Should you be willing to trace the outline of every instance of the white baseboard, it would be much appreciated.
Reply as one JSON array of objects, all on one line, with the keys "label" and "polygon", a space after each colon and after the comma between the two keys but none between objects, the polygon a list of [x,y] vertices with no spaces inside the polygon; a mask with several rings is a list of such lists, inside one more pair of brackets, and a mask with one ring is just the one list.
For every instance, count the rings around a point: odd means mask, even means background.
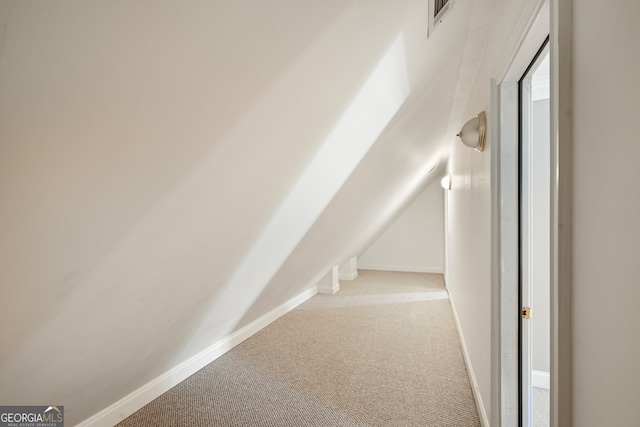
[{"label": "white baseboard", "polygon": [[340,274],[339,276],[339,280],[344,280],[348,281],[355,280],[358,276],[358,272],[357,270],[349,274]]},{"label": "white baseboard", "polygon": [[368,270],[385,271],[407,272],[428,273],[443,274],[443,268],[427,267],[418,267],[404,266],[382,265],[367,265],[359,264],[358,269]]},{"label": "white baseboard", "polygon": [[247,325],[215,343],[209,347],[149,382],[103,410],[78,424],[77,426],[86,427],[112,427],[170,389],[207,365],[228,351],[313,296],[318,292],[316,286],[294,297],[278,307]]},{"label": "white baseboard", "polygon": [[549,390],[550,388],[550,373],[543,371],[532,370],[532,386],[536,388],[546,389]]},{"label": "white baseboard", "polygon": [[339,283],[336,283],[330,286],[320,286],[322,285],[317,286],[317,293],[327,295],[333,295],[339,292],[340,288]]},{"label": "white baseboard", "polygon": [[453,299],[452,299],[450,295],[449,299],[452,309],[453,315],[460,340],[465,363],[469,377],[479,416],[482,427],[489,427],[489,423],[487,413],[484,406],[470,358],[462,332],[459,320]]},{"label": "white baseboard", "polygon": [[340,290],[339,277],[339,266],[335,265],[337,266],[332,267],[330,271],[321,279],[317,282],[317,293],[323,294],[332,295],[336,293]]}]

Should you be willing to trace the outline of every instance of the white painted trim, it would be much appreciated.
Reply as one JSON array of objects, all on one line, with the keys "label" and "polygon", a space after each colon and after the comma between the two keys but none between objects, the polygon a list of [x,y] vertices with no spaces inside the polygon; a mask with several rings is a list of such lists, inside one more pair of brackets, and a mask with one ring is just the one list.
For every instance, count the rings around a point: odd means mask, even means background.
[{"label": "white painted trim", "polygon": [[572,271],[572,218],[573,140],[573,55],[572,51],[573,17],[573,0],[550,0],[551,4],[550,59],[551,71],[551,170],[556,172],[552,174],[551,189],[551,339],[551,358],[550,427],[573,426],[572,410],[574,407],[572,399],[572,344],[574,340],[572,332],[572,288],[573,284]]},{"label": "white painted trim", "polygon": [[449,299],[456,327],[460,341],[464,359],[476,405],[480,421],[482,427],[488,427],[490,426],[487,415],[476,378],[468,351],[455,306],[452,296],[449,293]]},{"label": "white painted trim", "polygon": [[187,378],[206,366],[239,344],[318,293],[315,286],[288,300],[283,304],[240,329],[236,331],[154,379],[98,413],[76,425],[82,427],[93,427],[112,426],[118,423]]},{"label": "white painted trim", "polygon": [[[501,318],[502,308],[501,300],[502,292],[501,258],[502,244],[499,231],[502,223],[501,211],[500,176],[501,167],[493,166],[491,170],[491,202],[492,206],[491,227],[492,232],[491,245],[491,281],[492,285],[491,292],[491,377],[491,425],[501,427],[503,402],[501,400],[502,394],[502,367],[503,361],[501,352],[502,336]],[[499,131],[494,132],[493,144],[490,151],[492,165],[500,165],[502,157],[500,139],[501,135],[500,126],[500,89],[496,82],[491,80],[491,128]]]},{"label": "white painted trim", "polygon": [[494,75],[494,79],[498,82],[509,80],[518,80],[520,76],[516,76],[512,75],[514,62],[530,36],[529,32],[535,26],[534,24],[546,0],[528,0],[518,20],[511,30],[508,45],[502,57]]},{"label": "white painted trim", "polygon": [[338,280],[339,272],[339,266],[336,265],[318,282],[317,287],[318,293],[323,294],[329,295],[333,295],[339,292],[340,288],[339,279]]},{"label": "white painted trim", "polygon": [[532,387],[544,389],[549,390],[550,388],[550,373],[543,371],[532,370]]},{"label": "white painted trim", "polygon": [[346,274],[344,273],[339,275],[339,280],[343,280],[350,281],[356,279],[358,276],[358,271],[356,270],[350,274]]},{"label": "white painted trim", "polygon": [[497,251],[494,255],[497,262],[497,268],[494,272],[494,306],[492,326],[497,327],[492,334],[493,339],[498,340],[498,347],[492,356],[500,362],[499,369],[492,374],[499,377],[491,382],[500,389],[492,392],[492,396],[499,396],[499,420],[494,420],[495,425],[508,427],[519,425],[519,357],[518,348],[519,332],[518,328],[519,298],[518,280],[519,280],[518,185],[518,83],[510,82],[499,85],[499,101],[500,111],[494,115],[500,117],[499,134],[499,158],[496,163],[498,170],[494,171],[500,178],[497,183],[498,189],[496,195],[498,206],[495,214],[500,222],[493,232]]},{"label": "white painted trim", "polygon": [[[572,219],[572,178],[573,174],[572,93],[572,42],[573,20],[572,0],[548,0],[550,5],[548,29],[550,36],[550,60],[551,68],[550,83],[552,164],[551,203],[551,305],[551,413],[550,426],[555,427],[572,426]],[[525,45],[528,35],[526,31],[535,14],[537,3],[545,3],[541,0],[529,0],[522,16],[515,28],[520,30],[510,38],[511,42],[503,57],[494,78],[498,86],[503,87],[505,83],[517,80],[517,73],[522,73],[523,69],[515,64],[521,60],[526,62],[527,50],[533,50]],[[510,357],[503,352],[510,347],[503,339],[505,326],[501,324],[500,329],[493,329],[494,347],[501,347],[502,351],[498,356],[503,360]],[[518,425],[504,421],[505,412],[504,398],[510,391],[502,389],[492,391],[492,396],[502,395],[500,412],[503,419],[499,426]],[[500,207],[504,180],[500,171],[494,171],[498,186],[493,205]],[[499,262],[504,266],[504,256],[509,254],[498,240],[491,246],[499,251],[493,255],[500,257]],[[495,270],[494,288],[504,290],[506,285],[500,271]],[[493,302],[494,307],[500,307],[503,314],[508,307],[500,306],[504,302],[501,297]],[[493,228],[493,239],[500,239],[501,228]],[[492,384],[500,386],[500,382],[493,379]],[[504,370],[493,375],[505,375]],[[500,316],[499,312],[494,309],[494,316]],[[499,135],[499,144],[505,146]],[[502,336],[498,336],[497,330],[502,330]]]},{"label": "white painted trim", "polygon": [[519,386],[518,353],[518,324],[520,305],[518,294],[518,260],[517,189],[513,186],[517,181],[518,137],[517,114],[518,108],[517,83],[550,31],[549,17],[550,13],[549,0],[527,0],[519,19],[511,30],[508,43],[492,80],[492,114],[498,121],[493,123],[497,130],[493,147],[495,151],[492,160],[492,204],[494,211],[492,218],[492,314],[492,375],[491,386],[493,424],[497,427],[519,425],[521,416],[518,399]]},{"label": "white painted trim", "polygon": [[368,270],[384,271],[407,272],[426,273],[443,274],[443,269],[434,267],[418,267],[404,266],[382,265],[359,265],[359,269]]},{"label": "white painted trim", "polygon": [[329,286],[318,286],[317,289],[318,289],[318,293],[324,295],[333,295],[339,292],[340,288],[339,283],[334,283],[333,285]]}]

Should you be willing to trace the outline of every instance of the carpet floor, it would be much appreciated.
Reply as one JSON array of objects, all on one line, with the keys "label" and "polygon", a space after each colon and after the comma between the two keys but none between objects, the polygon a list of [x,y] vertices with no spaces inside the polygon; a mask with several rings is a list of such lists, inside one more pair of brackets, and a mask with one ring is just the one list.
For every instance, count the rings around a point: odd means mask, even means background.
[{"label": "carpet floor", "polygon": [[549,427],[550,423],[550,391],[546,389],[536,388],[532,388],[533,396],[533,427]]},{"label": "carpet floor", "polygon": [[360,270],[357,280],[341,282],[341,291],[333,296],[317,295],[279,319],[120,423],[118,427],[147,426],[419,426],[476,427],[480,425],[447,293],[441,275],[432,274],[367,271]]}]

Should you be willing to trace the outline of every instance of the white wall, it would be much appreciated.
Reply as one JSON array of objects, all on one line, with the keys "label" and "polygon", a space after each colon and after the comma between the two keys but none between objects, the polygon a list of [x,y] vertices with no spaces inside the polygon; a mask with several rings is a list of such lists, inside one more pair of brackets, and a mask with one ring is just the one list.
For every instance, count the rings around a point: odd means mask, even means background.
[{"label": "white wall", "polygon": [[444,252],[443,205],[442,187],[435,181],[422,191],[413,202],[380,236],[358,259],[358,268],[397,271],[407,271],[437,273],[443,273]]},{"label": "white wall", "polygon": [[0,401],[4,404],[61,403],[70,426],[91,416],[315,284],[332,268],[357,253],[432,179],[431,172],[442,160],[442,141],[463,55],[470,4],[459,1],[432,37],[425,41],[425,3],[419,0],[363,2],[334,0],[319,2],[210,1],[170,2],[138,0],[122,3],[81,1],[31,2],[0,1],[0,348]]},{"label": "white wall", "polygon": [[640,182],[640,86],[638,79],[640,72],[640,26],[640,3],[633,0],[615,0],[602,3],[574,1],[574,85],[573,262],[573,422],[575,426],[638,425],[637,405],[640,400],[640,334],[638,330],[637,306],[640,299],[640,221],[640,192],[637,187]]},{"label": "white wall", "polygon": [[491,270],[491,154],[495,131],[492,127],[495,112],[491,110],[491,80],[494,76],[500,61],[512,38],[511,34],[526,5],[526,0],[500,2],[484,47],[476,78],[458,123],[454,123],[454,128],[459,129],[465,121],[486,110],[489,125],[485,150],[480,153],[465,147],[455,136],[455,130],[451,136],[451,151],[448,166],[452,181],[452,187],[447,196],[448,228],[446,235],[447,241],[448,287],[452,302],[456,309],[472,372],[476,381],[478,402],[488,421],[493,418],[492,409],[491,381],[492,375],[491,332],[491,297],[492,293]]},{"label": "white wall", "polygon": [[[640,264],[637,259],[640,252],[640,195],[636,185],[640,180],[640,168],[636,165],[640,159],[640,102],[638,78],[640,74],[640,50],[636,48],[640,35],[640,3],[632,0],[616,0],[608,2],[588,2],[574,1],[573,114],[574,139],[573,144],[573,372],[573,426],[637,425],[637,404],[640,400],[640,367],[640,336],[637,329],[637,303],[640,299]],[[454,180],[449,202],[449,287],[459,315],[462,329],[485,409],[490,409],[490,344],[491,340],[490,297],[490,153],[477,153],[453,143],[449,167]],[[502,8],[487,44],[479,73],[466,109],[467,118],[487,109],[490,124],[494,112],[490,111],[490,80],[509,41],[509,30],[516,21],[524,2],[501,2]],[[491,150],[493,129],[489,129],[487,150]]]}]

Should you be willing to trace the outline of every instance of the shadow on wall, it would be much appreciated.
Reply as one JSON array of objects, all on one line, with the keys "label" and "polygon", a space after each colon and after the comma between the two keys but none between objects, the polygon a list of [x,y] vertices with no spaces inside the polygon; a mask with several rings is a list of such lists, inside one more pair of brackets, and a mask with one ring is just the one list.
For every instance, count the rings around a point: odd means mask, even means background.
[{"label": "shadow on wall", "polygon": [[[352,30],[358,12],[340,2],[305,7],[300,16],[296,2],[283,2],[280,9],[258,3],[247,5],[204,2],[181,6],[140,3],[128,5],[126,15],[115,5],[70,4],[66,7],[19,2],[8,14],[0,79],[0,129],[3,136],[0,155],[0,193],[2,197],[2,305],[1,400],[7,404],[31,404],[35,401],[61,401],[68,407],[68,422],[75,423],[103,408],[214,341],[234,326],[234,318],[210,317],[209,328],[194,339],[193,332],[203,325],[216,299],[295,180],[321,144],[338,111],[342,111],[372,62],[374,50],[353,50],[363,42],[363,33]],[[318,67],[319,63],[334,64],[349,61],[352,67]],[[307,85],[311,75],[318,85]]]},{"label": "shadow on wall", "polygon": [[[263,292],[306,234],[346,181],[406,99],[409,93],[409,87],[406,77],[403,37],[399,36],[394,41],[329,134],[317,153],[273,217],[227,286],[224,294],[210,311],[210,316],[236,319],[236,312],[247,313],[229,332],[253,320],[256,312],[252,306],[259,298],[262,304],[280,305],[283,295]],[[295,286],[287,292],[295,291],[293,296],[302,290],[299,286]],[[228,301],[237,302],[231,311]],[[212,322],[204,321],[203,328]]]},{"label": "shadow on wall", "polygon": [[[447,129],[453,94],[456,89],[456,74],[460,67],[462,50],[459,44],[444,44],[429,50],[426,56],[422,50],[425,46],[415,46],[415,38],[407,43],[403,31],[402,36],[405,53],[389,55],[393,50],[393,45],[386,58],[404,56],[411,92],[363,159],[357,165],[347,180],[313,223],[265,285],[260,295],[254,298],[255,304],[246,312],[264,314],[278,306],[277,296],[290,298],[313,286],[334,266],[361,252],[376,239],[379,235],[427,185],[444,172],[448,150]],[[416,50],[423,54],[423,62],[416,72]],[[237,325],[244,326],[254,319],[247,314]],[[456,39],[442,31],[443,40],[448,42]],[[393,61],[398,67],[403,62]]]},{"label": "shadow on wall", "polygon": [[[317,281],[331,267],[363,249],[432,178],[432,167],[443,162],[441,153],[464,37],[446,37],[447,26],[438,27],[445,42],[426,56],[419,2],[348,3],[333,1],[310,3],[282,0],[276,4],[198,1],[177,5],[142,0],[128,5],[73,3],[58,4],[18,2],[0,6],[0,22],[7,22],[0,71],[0,215],[1,348],[0,353],[0,400],[6,404],[64,403],[72,425],[99,411]],[[452,11],[450,21],[466,22],[463,3]]]},{"label": "shadow on wall", "polygon": [[[102,409],[226,335],[246,318],[258,317],[253,304],[281,304],[283,295],[263,292],[363,158],[409,95],[404,38],[397,35],[406,11],[390,3],[383,14],[353,3],[333,2],[302,6],[290,0],[278,5],[197,2],[182,6],[144,2],[123,6],[70,3],[65,6],[16,2],[1,20],[7,22],[0,74],[0,175],[1,214],[2,250],[2,323],[3,350],[0,354],[0,399],[7,404],[33,404],[34,400],[62,402],[67,408],[68,422],[74,424]],[[404,202],[390,187],[367,207],[384,205],[383,197],[395,201],[383,211],[388,216]],[[348,230],[351,222],[324,215],[321,231],[334,224]],[[331,243],[321,251],[323,262],[341,252]],[[380,220],[377,213],[366,218],[364,231]],[[426,178],[425,165],[418,168],[416,187]],[[367,18],[384,23],[379,29],[367,27]],[[402,193],[407,198],[414,190],[411,183]],[[392,182],[405,181],[417,168]]]}]

